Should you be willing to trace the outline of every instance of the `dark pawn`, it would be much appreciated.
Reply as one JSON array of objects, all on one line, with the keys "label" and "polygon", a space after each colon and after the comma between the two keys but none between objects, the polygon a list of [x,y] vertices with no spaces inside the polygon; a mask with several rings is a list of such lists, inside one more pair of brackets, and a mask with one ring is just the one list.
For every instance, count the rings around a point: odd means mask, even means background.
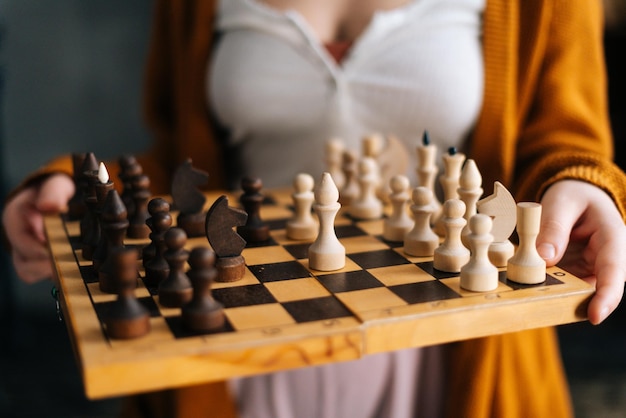
[{"label": "dark pawn", "polygon": [[138,276],[137,265],[138,254],[136,249],[128,247],[114,249],[111,255],[114,268],[114,279],[119,290],[118,297],[109,307],[108,311],[106,312],[104,321],[108,335],[114,339],[127,339],[136,338],[147,334],[150,330],[149,312],[136,298],[134,292],[136,285]]},{"label": "dark pawn", "polygon": [[180,307],[189,302],[192,297],[192,288],[191,283],[185,272],[185,265],[189,256],[189,252],[183,248],[187,241],[187,236],[184,230],[177,227],[168,230],[164,237],[165,244],[167,248],[164,253],[164,257],[169,267],[169,275],[160,283],[158,288],[159,302],[162,306],[169,307]]},{"label": "dark pawn", "polygon": [[161,198],[154,198],[149,201],[147,209],[149,216],[146,220],[146,224],[151,231],[149,235],[151,242],[142,249],[142,258],[144,267],[156,255],[156,245],[154,241],[155,236],[154,234],[164,233],[166,231],[161,231],[155,230],[153,223],[153,218],[161,218],[164,213],[170,214],[170,204],[165,200]]},{"label": "dark pawn", "polygon": [[[172,224],[172,218],[169,211],[156,211],[150,219],[149,225],[152,230],[150,235],[151,243],[154,247],[154,255],[147,260],[144,257],[143,262],[145,273],[144,282],[148,287],[155,288],[159,285],[161,281],[165,280],[169,274],[170,270],[169,266],[163,255],[166,249],[164,237],[165,233],[169,230]],[[164,201],[168,206],[162,205],[162,202],[158,202],[154,205],[158,208],[169,208],[169,204]]]},{"label": "dark pawn", "polygon": [[97,175],[98,173],[98,163],[94,153],[87,153],[81,169],[81,174],[79,183],[77,187],[83,189],[83,198],[86,209],[85,215],[81,218],[80,223],[81,246],[83,259],[92,260],[94,252],[100,237],[100,232],[96,214],[97,208],[97,200],[95,186],[98,181]]},{"label": "dark pawn", "polygon": [[129,211],[129,227],[127,233],[128,238],[141,239],[149,238],[150,230],[146,222],[150,215],[147,208],[149,200],[151,196],[150,187],[150,181],[147,175],[143,174],[139,174],[133,178],[131,182],[132,192],[132,200],[134,210],[131,215]]},{"label": "dark pawn", "polygon": [[189,256],[189,261],[190,269],[187,274],[193,286],[193,296],[192,301],[182,307],[182,318],[184,326],[191,331],[202,332],[209,332],[221,329],[224,325],[225,319],[223,309],[223,305],[213,298],[211,292],[211,287],[218,274],[217,270],[215,267],[216,256],[214,252],[207,247],[196,247],[191,252]]},{"label": "dark pawn", "polygon": [[244,192],[240,198],[240,202],[248,216],[246,224],[237,228],[237,231],[245,241],[254,243],[267,241],[270,237],[269,232],[269,226],[263,222],[260,216],[260,209],[265,197],[260,192],[262,188],[262,181],[258,178],[247,177],[242,180],[242,188]]},{"label": "dark pawn", "polygon": [[130,220],[134,214],[135,210],[133,196],[133,191],[132,182],[135,177],[143,173],[143,169],[136,159],[133,155],[125,155],[120,157],[118,161],[120,167],[120,171],[118,176],[122,183],[122,189],[121,198],[127,208]]}]

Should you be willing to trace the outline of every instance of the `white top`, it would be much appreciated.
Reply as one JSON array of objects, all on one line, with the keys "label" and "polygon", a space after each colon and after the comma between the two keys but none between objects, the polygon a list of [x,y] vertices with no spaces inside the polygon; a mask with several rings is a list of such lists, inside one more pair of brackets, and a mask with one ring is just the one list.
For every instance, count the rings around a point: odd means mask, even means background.
[{"label": "white top", "polygon": [[[360,140],[364,135],[373,133],[392,134],[402,139],[414,160],[414,147],[420,140],[424,130],[428,130],[432,141],[442,150],[461,145],[474,125],[482,102],[483,82],[483,67],[480,41],[482,12],[485,0],[416,0],[400,8],[376,13],[369,25],[355,42],[341,64],[336,63],[301,15],[294,11],[281,12],[255,0],[230,0],[221,2],[217,27],[222,34],[216,48],[207,82],[210,86],[210,102],[219,122],[230,130],[229,143],[240,147],[245,174],[261,176],[266,187],[289,185],[297,172],[307,172],[317,179],[324,169],[324,142],[331,137],[343,138],[349,148],[360,151]],[[412,169],[408,176],[415,178]]]},{"label": "white top", "polygon": [[[261,176],[265,187],[290,185],[296,173],[305,172],[318,179],[325,169],[324,146],[326,139],[342,137],[349,148],[360,150],[362,136],[373,133],[392,134],[404,140],[412,161],[424,130],[428,130],[432,141],[443,151],[451,145],[461,148],[476,120],[482,102],[483,70],[480,38],[482,13],[485,0],[415,0],[401,8],[377,13],[341,63],[337,64],[317,38],[303,17],[294,11],[281,12],[254,0],[229,0],[221,2],[217,28],[221,33],[207,76],[210,106],[216,112],[217,120],[229,130],[229,145],[238,147],[245,174]],[[438,346],[369,356],[361,360],[240,379],[231,382],[242,417],[395,417],[440,416],[443,395],[441,350]]]}]

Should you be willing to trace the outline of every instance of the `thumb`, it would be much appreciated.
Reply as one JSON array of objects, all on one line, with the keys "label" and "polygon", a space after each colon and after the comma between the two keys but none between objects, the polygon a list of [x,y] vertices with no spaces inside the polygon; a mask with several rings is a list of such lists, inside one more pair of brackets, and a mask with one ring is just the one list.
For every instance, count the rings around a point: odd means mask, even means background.
[{"label": "thumb", "polygon": [[66,210],[69,200],[73,196],[75,189],[74,183],[70,177],[64,174],[55,174],[44,181],[40,186],[38,195],[35,204],[36,209],[43,213],[57,213]]},{"label": "thumb", "polygon": [[537,237],[536,244],[538,253],[546,262],[547,266],[552,266],[559,262],[563,256],[568,246],[570,234],[577,220],[581,214],[579,209],[574,205],[570,204],[568,205],[558,204],[548,191],[542,200],[542,211],[540,231]]}]

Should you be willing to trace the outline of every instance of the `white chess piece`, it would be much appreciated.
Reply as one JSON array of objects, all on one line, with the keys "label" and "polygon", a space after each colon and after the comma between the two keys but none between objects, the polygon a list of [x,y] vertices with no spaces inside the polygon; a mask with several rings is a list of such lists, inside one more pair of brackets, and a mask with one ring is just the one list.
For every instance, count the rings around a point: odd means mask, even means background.
[{"label": "white chess piece", "polygon": [[482,185],[482,177],[474,160],[468,158],[463,166],[459,180],[459,186],[457,190],[458,197],[466,204],[466,210],[463,218],[468,222],[462,231],[462,241],[466,247],[469,247],[466,237],[470,234],[469,227],[469,219],[477,213],[476,205],[483,192]]},{"label": "white chess piece", "polygon": [[466,222],[463,216],[465,209],[465,205],[460,199],[450,199],[444,203],[442,215],[442,223],[445,233],[445,238],[441,245],[435,249],[433,260],[433,267],[438,270],[446,272],[452,272],[456,273],[460,272],[462,266],[468,263],[470,256],[470,251],[461,243],[461,230],[465,226]]},{"label": "white chess piece", "polygon": [[383,214],[383,205],[376,195],[376,190],[380,180],[378,174],[378,168],[374,159],[370,157],[363,157],[359,164],[359,170],[358,179],[360,187],[360,192],[357,198],[353,200],[349,209],[349,214],[358,219],[368,220],[381,218]]},{"label": "white chess piece", "polygon": [[345,177],[342,170],[343,154],[345,150],[345,146],[342,140],[338,138],[331,138],[326,143],[325,153],[327,170],[331,175],[336,185],[340,189],[345,185]]},{"label": "white chess piece", "polygon": [[490,261],[488,255],[488,249],[493,237],[490,232],[492,225],[492,221],[489,216],[482,214],[476,214],[471,217],[469,221],[469,233],[466,237],[469,245],[471,254],[469,262],[461,268],[460,275],[460,286],[464,289],[477,292],[485,292],[493,290],[498,287],[498,270]]},{"label": "white chess piece", "polygon": [[521,202],[517,204],[517,231],[519,238],[519,245],[513,257],[508,261],[507,268],[507,278],[512,281],[523,284],[537,284],[546,281],[546,264],[536,250],[536,239],[540,229],[541,210],[542,208],[539,203],[529,202]]},{"label": "white chess piece", "polygon": [[320,226],[318,236],[308,249],[309,265],[311,269],[323,271],[332,271],[342,269],[345,265],[345,248],[339,241],[335,233],[334,224],[335,217],[341,206],[338,201],[339,193],[330,173],[325,172],[322,177],[314,192],[315,200],[313,207],[318,216]]},{"label": "white chess piece", "polygon": [[434,211],[432,191],[428,188],[423,186],[419,186],[414,189],[412,195],[412,204],[410,208],[413,214],[414,222],[414,228],[406,234],[404,241],[404,252],[409,255],[421,257],[424,256],[433,256],[435,250],[439,244],[439,236],[435,234],[430,225],[430,220]]},{"label": "white chess piece", "polygon": [[318,235],[318,224],[311,212],[311,208],[314,201],[314,192],[313,194],[314,181],[313,177],[305,173],[300,173],[295,177],[293,185],[295,190],[292,196],[295,209],[295,216],[287,222],[286,229],[287,238],[295,240],[312,240]]},{"label": "white chess piece", "polygon": [[392,207],[392,211],[390,216],[384,220],[383,227],[383,239],[390,241],[403,241],[406,234],[413,228],[414,222],[409,216],[407,210],[407,204],[409,199],[409,195],[408,191],[410,186],[408,178],[403,175],[396,175],[391,178],[389,182],[390,191],[389,198]]}]

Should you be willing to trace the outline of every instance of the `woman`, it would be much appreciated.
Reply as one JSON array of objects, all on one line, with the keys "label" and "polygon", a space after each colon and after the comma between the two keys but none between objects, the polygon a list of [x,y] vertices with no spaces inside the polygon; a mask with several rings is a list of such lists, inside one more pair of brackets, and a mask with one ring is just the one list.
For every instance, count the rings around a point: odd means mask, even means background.
[{"label": "woman", "polygon": [[[388,131],[413,142],[427,128],[436,139],[463,146],[479,166],[486,186],[498,180],[508,186],[519,200],[540,200],[543,205],[542,230],[537,242],[539,251],[550,266],[561,260],[575,273],[596,283],[597,291],[587,310],[591,323],[600,323],[620,303],[626,269],[620,256],[626,249],[625,215],[626,191],[624,174],[611,162],[611,137],[607,121],[600,2],[478,0],[474,1],[331,1],[232,0],[218,5],[214,1],[158,2],[149,61],[146,91],[148,118],[156,137],[156,145],[142,163],[155,185],[165,188],[169,174],[182,159],[192,155],[195,165],[210,172],[213,186],[224,186],[233,161],[243,160],[243,167],[280,182],[295,167],[269,171],[267,158],[252,159],[267,146],[298,156],[320,151],[327,133],[343,133],[354,139],[365,130]],[[451,416],[568,416],[571,412],[553,330],[545,329],[461,342],[431,351],[443,355],[448,377],[437,392],[446,399],[432,404],[437,416],[442,408]],[[3,217],[17,268],[26,279],[42,277],[50,270],[41,246],[40,212],[62,208],[73,190],[66,177],[52,176],[42,183],[39,172],[10,200]],[[278,376],[271,383],[258,378],[236,382],[234,392],[243,415],[252,404],[271,414],[282,408],[297,408],[297,385],[277,391],[275,386],[292,381]],[[208,393],[225,395],[225,387],[213,385],[146,396],[134,405],[182,414],[185,407],[214,412]],[[410,400],[416,397],[422,412],[426,381],[416,371],[411,390],[396,403],[387,399],[400,392],[396,387],[372,405],[372,414],[401,409],[411,417]],[[398,382],[398,373],[408,361],[421,371],[423,351],[413,350],[383,357],[399,363],[390,382]],[[328,51],[341,46],[337,41],[348,41],[347,55],[335,66]],[[422,66],[446,57],[451,61],[424,73]],[[67,168],[67,159],[48,166],[45,173]],[[377,114],[393,118],[393,131]],[[353,79],[344,79],[349,64],[355,71]],[[296,91],[305,96],[294,98],[287,93]],[[313,146],[301,155],[292,151]],[[298,99],[307,105],[297,112]],[[263,393],[263,383],[275,385]],[[420,111],[430,115],[419,122]],[[196,402],[181,401],[193,395]],[[270,404],[265,396],[277,396]],[[381,376],[390,368],[382,365]],[[289,157],[279,162],[288,166]]]}]

